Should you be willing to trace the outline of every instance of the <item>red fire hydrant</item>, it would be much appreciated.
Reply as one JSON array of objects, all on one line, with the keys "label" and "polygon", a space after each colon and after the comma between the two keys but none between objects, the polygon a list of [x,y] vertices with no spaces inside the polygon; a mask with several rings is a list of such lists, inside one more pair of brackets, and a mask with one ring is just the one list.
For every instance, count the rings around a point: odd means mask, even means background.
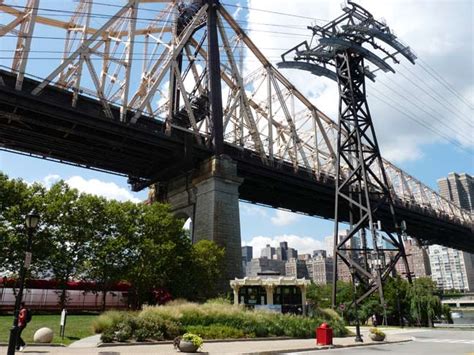
[{"label": "red fire hydrant", "polygon": [[326,323],[322,323],[316,330],[316,341],[317,345],[332,345],[333,343],[333,329],[329,327]]}]

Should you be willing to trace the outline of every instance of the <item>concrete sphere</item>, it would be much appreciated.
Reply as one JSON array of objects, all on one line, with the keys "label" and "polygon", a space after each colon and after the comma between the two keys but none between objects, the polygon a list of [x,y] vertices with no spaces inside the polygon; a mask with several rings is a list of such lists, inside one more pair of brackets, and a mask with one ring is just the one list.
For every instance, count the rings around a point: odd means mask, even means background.
[{"label": "concrete sphere", "polygon": [[37,343],[51,343],[53,339],[54,334],[52,330],[50,328],[44,327],[36,331],[34,335],[34,342]]}]

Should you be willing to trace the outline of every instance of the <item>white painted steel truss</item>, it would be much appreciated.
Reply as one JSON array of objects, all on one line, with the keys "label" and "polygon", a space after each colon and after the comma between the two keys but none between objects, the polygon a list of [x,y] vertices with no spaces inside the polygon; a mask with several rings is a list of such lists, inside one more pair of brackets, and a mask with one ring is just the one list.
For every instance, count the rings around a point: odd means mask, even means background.
[{"label": "white painted steel truss", "polygon": [[[212,124],[209,120],[207,62],[206,4],[184,13],[180,1],[148,0],[129,0],[122,6],[84,0],[75,1],[75,10],[59,12],[70,17],[66,20],[58,19],[42,8],[39,0],[26,0],[22,6],[0,0],[0,41],[2,49],[11,48],[11,60],[8,64],[10,70],[17,73],[17,90],[21,90],[23,79],[26,73],[44,78],[32,93],[38,96],[47,85],[55,85],[73,92],[72,106],[80,105],[80,93],[98,98],[102,104],[104,117],[134,124],[143,114],[166,122],[167,128],[185,129],[194,133],[198,142],[211,145]],[[268,61],[224,7],[218,7],[218,29],[221,61],[224,137],[226,143],[253,150],[267,165],[291,164],[296,171],[303,169],[312,173],[318,179],[323,180],[335,176],[335,150],[337,146],[337,124],[319,110]],[[470,215],[385,159],[384,165],[395,204],[417,209],[424,213],[472,226]],[[49,60],[38,62],[38,53],[31,48],[52,49],[47,53],[59,53]],[[120,117],[113,117],[111,105],[120,107]],[[170,105],[178,96],[179,108]],[[57,39],[50,48],[51,38]],[[174,93],[174,100],[170,100],[170,93]]]}]

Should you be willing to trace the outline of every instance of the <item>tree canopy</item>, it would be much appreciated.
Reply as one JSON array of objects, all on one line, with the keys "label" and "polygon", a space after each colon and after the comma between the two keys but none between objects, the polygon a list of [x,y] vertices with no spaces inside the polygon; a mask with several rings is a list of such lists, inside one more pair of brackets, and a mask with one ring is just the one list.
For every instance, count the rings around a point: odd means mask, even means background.
[{"label": "tree canopy", "polygon": [[183,221],[174,217],[167,205],[156,203],[152,204],[112,201],[101,197],[82,193],[70,187],[62,180],[47,189],[39,184],[28,185],[24,181],[11,179],[0,172],[0,271],[15,277],[24,258],[26,240],[25,217],[34,207],[40,214],[41,220],[33,241],[33,264],[29,278],[50,278],[56,280],[62,289],[58,301],[63,306],[67,305],[66,282],[73,280],[83,280],[96,282],[103,294],[104,308],[106,295],[112,284],[121,281],[130,283],[129,301],[132,308],[138,308],[144,303],[156,303],[156,290],[168,290],[174,298],[183,297],[193,300],[199,300],[216,295],[214,285],[221,268],[224,251],[212,242],[203,241],[193,246],[187,232],[183,230]]},{"label": "tree canopy", "polygon": [[[412,284],[398,276],[394,277],[389,277],[384,285],[385,310],[387,317],[388,324],[397,325],[407,325],[432,326],[434,320],[443,318],[447,321],[451,321],[449,306],[442,306],[441,302],[435,282],[428,277],[415,279]],[[353,297],[353,287],[351,283],[338,281],[337,305],[344,304],[344,313],[338,306],[336,310],[349,322],[355,320],[355,311],[352,305]],[[384,307],[380,303],[378,294],[374,293],[359,305],[358,314],[360,320],[364,325],[373,314],[378,316],[381,321],[384,311]],[[327,308],[331,306],[331,299],[332,285],[320,285],[312,284],[308,289],[307,298],[319,308]],[[357,288],[357,296],[361,296],[364,291],[360,285]]]}]

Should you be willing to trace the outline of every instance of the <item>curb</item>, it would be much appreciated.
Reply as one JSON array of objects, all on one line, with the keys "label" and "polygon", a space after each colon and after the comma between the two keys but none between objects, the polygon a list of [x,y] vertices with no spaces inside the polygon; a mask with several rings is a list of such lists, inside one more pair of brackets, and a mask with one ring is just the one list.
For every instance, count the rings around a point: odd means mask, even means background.
[{"label": "curb", "polygon": [[[205,340],[205,343],[218,343],[239,342],[247,342],[264,341],[285,340],[289,340],[308,339],[306,338],[279,337],[266,337],[264,338],[248,338],[226,339],[211,339]],[[165,341],[143,342],[121,343],[100,343],[96,346],[99,348],[104,347],[131,346],[140,345],[150,345],[173,344],[173,340],[163,340]]]},{"label": "curb", "polygon": [[[414,341],[413,337],[405,339],[399,340],[378,342],[364,343],[340,345],[317,346],[309,348],[296,348],[280,350],[260,351],[254,351],[238,353],[238,355],[276,355],[285,354],[291,352],[305,352],[321,350],[336,349],[369,346],[392,344],[409,342]],[[125,346],[142,345],[149,345],[172,344],[172,341],[163,341],[161,342],[141,342],[124,344],[116,343],[102,343],[97,346],[98,348],[109,347]],[[206,343],[230,342],[234,342],[234,340],[207,340]],[[259,339],[241,339],[238,341],[259,341]],[[266,338],[265,340],[286,340],[284,339]],[[209,354],[208,352],[203,352],[202,355]]]},{"label": "curb", "polygon": [[[67,347],[67,346],[63,344],[59,344],[41,343],[26,343],[26,346],[31,347]],[[4,342],[0,343],[0,347],[8,347],[8,343],[2,343]]]},{"label": "curb", "polygon": [[250,352],[240,353],[237,355],[277,355],[286,354],[290,352],[305,352],[321,350],[335,349],[339,349],[357,347],[371,346],[378,345],[394,344],[399,343],[410,342],[414,339],[405,339],[403,340],[378,342],[354,344],[343,345],[321,346],[312,348],[292,349],[280,350],[257,352]]}]

